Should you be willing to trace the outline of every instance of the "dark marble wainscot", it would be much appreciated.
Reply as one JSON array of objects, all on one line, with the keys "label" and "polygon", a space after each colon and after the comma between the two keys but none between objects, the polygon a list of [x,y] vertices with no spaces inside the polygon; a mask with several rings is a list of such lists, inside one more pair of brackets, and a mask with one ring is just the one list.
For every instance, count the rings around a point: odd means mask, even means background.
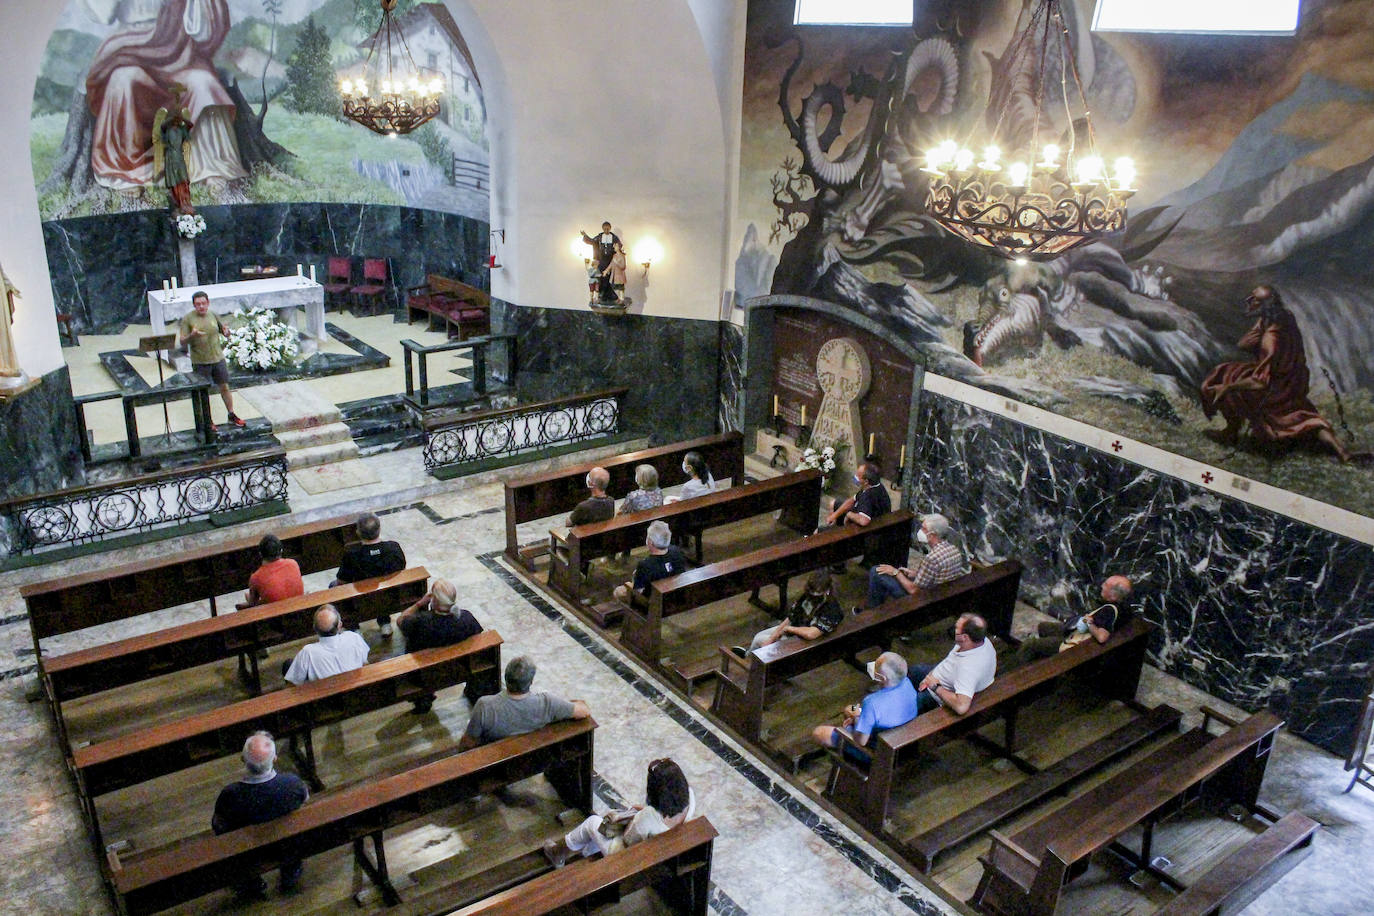
[{"label": "dark marble wainscot", "polygon": [[11,399],[0,402],[0,501],[80,485],[85,482],[68,368],[64,366],[36,379],[34,385]]},{"label": "dark marble wainscot", "polygon": [[[361,282],[362,257],[387,258],[393,305],[403,304],[404,288],[423,284],[427,273],[440,273],[486,290],[490,283],[485,264],[489,244],[488,223],[460,215],[401,206],[334,203],[279,203],[204,207],[207,229],[196,241],[197,274],[200,284],[236,281],[243,266],[273,265],[286,275],[314,264],[318,281],[324,282],[329,255],[351,256],[354,282]],[[146,290],[159,287],[163,279],[180,274],[177,241],[165,211],[147,210],[44,222],[43,228],[57,309],[72,314],[78,332],[117,333],[130,323],[147,320]]]},{"label": "dark marble wainscot", "polygon": [[741,429],[743,422],[741,399],[744,387],[743,361],[744,343],[743,329],[730,321],[721,321],[720,328],[718,384],[717,426],[719,430]]},{"label": "dark marble wainscot", "polygon": [[920,402],[912,505],[919,511],[945,512],[981,559],[1016,557],[1026,564],[1021,597],[1048,612],[1080,611],[1106,573],[1125,573],[1137,581],[1136,606],[1161,629],[1151,648],[1151,661],[1163,670],[1250,711],[1269,708],[1286,717],[1290,730],[1340,755],[1348,752],[1360,703],[1374,673],[1374,548],[926,391]]},{"label": "dark marble wainscot", "polygon": [[517,389],[520,401],[525,403],[624,386],[629,388],[622,417],[628,431],[648,436],[657,445],[715,433],[718,399],[717,371],[720,322],[638,315],[599,316],[588,309],[555,309],[524,307],[493,300],[493,331],[517,333],[518,357]]}]

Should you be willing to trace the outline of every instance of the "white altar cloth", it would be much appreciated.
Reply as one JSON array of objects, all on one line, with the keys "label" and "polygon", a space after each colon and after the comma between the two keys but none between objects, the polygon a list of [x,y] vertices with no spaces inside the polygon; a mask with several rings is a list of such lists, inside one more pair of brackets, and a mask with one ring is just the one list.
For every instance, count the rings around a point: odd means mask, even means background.
[{"label": "white altar cloth", "polygon": [[[282,277],[182,287],[172,290],[149,290],[147,297],[153,334],[163,334],[193,308],[190,298],[194,292],[203,291],[209,296],[211,310],[222,318],[231,313],[255,307],[287,311],[287,323],[299,330],[296,308],[305,308],[306,326],[301,333],[301,348],[303,353],[313,352],[321,341],[325,340],[324,290],[322,285],[303,276],[288,275]],[[189,357],[175,361],[181,371],[183,361],[189,369]]]}]

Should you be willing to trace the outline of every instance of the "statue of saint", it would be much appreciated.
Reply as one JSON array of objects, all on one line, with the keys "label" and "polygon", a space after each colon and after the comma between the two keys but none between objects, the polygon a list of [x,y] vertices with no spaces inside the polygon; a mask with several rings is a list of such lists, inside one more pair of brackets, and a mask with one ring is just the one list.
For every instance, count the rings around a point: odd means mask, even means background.
[{"label": "statue of saint", "polygon": [[0,267],[0,290],[3,294],[4,302],[0,307],[0,397],[26,385],[30,379],[20,366],[12,334],[12,321],[15,307],[14,299],[21,295]]},{"label": "statue of saint", "polygon": [[190,177],[188,165],[191,154],[191,134],[190,111],[184,107],[170,111],[160,107],[155,117],[153,132],[154,158],[154,171],[162,173],[169,195],[170,206],[182,214],[194,214],[190,193]]}]

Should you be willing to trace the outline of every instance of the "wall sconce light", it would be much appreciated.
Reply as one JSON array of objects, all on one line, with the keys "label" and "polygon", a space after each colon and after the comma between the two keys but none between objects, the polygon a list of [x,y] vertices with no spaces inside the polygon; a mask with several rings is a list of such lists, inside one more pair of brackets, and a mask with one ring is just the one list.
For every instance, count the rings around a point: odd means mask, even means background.
[{"label": "wall sconce light", "polygon": [[584,267],[590,264],[591,258],[591,247],[584,242],[580,234],[571,238],[569,242],[569,251],[575,259],[583,262]]},{"label": "wall sconce light", "polygon": [[647,275],[652,264],[662,258],[664,253],[662,245],[652,238],[644,238],[635,245],[632,258],[643,266],[643,278],[647,283]]}]

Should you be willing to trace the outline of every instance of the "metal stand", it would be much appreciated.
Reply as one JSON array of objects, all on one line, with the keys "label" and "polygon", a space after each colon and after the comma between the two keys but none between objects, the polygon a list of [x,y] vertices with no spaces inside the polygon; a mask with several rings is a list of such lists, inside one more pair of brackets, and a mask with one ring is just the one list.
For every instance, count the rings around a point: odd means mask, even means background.
[{"label": "metal stand", "polygon": [[[159,378],[159,388],[163,387],[165,382],[162,351],[170,351],[176,343],[176,334],[164,334],[139,338],[139,349],[146,355],[152,355],[157,363]],[[164,416],[164,442],[170,445],[171,437],[170,420],[168,402],[164,399],[162,403]]]},{"label": "metal stand", "polygon": [[1372,733],[1374,733],[1374,693],[1366,696],[1363,702],[1353,745],[1345,763],[1345,769],[1354,771],[1351,782],[1343,792],[1348,793],[1358,784],[1374,791],[1374,766],[1371,766],[1369,752]]}]

